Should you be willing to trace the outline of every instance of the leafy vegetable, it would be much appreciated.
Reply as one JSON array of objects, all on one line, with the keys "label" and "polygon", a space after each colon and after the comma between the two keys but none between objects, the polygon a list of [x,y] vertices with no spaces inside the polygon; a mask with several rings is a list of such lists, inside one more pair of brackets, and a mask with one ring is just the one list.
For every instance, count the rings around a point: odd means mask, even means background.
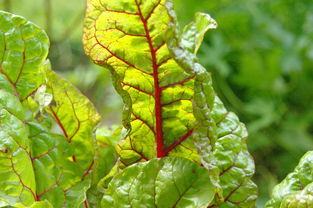
[{"label": "leafy vegetable", "polygon": [[313,152],[311,151],[306,153],[300,161],[298,165],[293,172],[288,175],[280,184],[275,187],[272,194],[272,198],[266,205],[266,207],[273,208],[279,207],[283,208],[291,207],[289,208],[298,207],[312,207],[313,203]]},{"label": "leafy vegetable", "polygon": [[[0,11],[0,81],[0,160],[1,164],[0,171],[0,207],[6,206],[21,207],[80,207],[86,203],[86,193],[91,184],[90,172],[94,163],[94,157],[97,146],[93,134],[94,129],[100,118],[92,104],[72,86],[49,69],[49,65],[46,59],[49,43],[48,38],[43,30],[21,17]],[[54,130],[57,125],[59,127],[61,134]]]},{"label": "leafy vegetable", "polygon": [[210,74],[199,64],[195,55],[206,31],[216,27],[216,22],[207,15],[198,13],[194,22],[186,26],[182,34],[180,33],[171,1],[164,0],[156,1],[135,1],[131,0],[119,1],[98,1],[88,0],[84,34],[84,44],[87,55],[96,63],[109,69],[112,74],[116,89],[122,97],[125,103],[124,118],[124,125],[128,132],[117,148],[120,161],[117,165],[119,169],[141,161],[146,161],[156,157],[173,156],[185,157],[209,169],[212,181],[215,185],[216,197],[211,206],[253,206],[256,198],[256,187],[250,179],[254,171],[254,165],[245,143],[247,134],[244,126],[233,113],[227,112],[213,90]]},{"label": "leafy vegetable", "polygon": [[[194,20],[181,31],[178,24],[171,0],[88,0],[84,36],[84,44],[86,52],[94,62],[110,70],[116,89],[122,97],[125,105],[123,121],[124,128],[116,127],[110,129],[103,127],[96,130],[100,117],[92,103],[72,85],[52,71],[47,56],[49,44],[48,38],[44,31],[21,17],[0,11],[0,173],[0,207],[86,208],[91,207],[160,207],[164,208],[179,207],[202,208],[221,207],[254,207],[257,196],[257,189],[251,178],[254,172],[254,164],[246,146],[247,130],[234,113],[228,112],[212,87],[212,77],[199,62],[196,56],[206,32],[217,27],[216,22],[207,14],[197,13]],[[280,184],[274,190],[272,199],[268,202],[267,207],[312,207],[313,199],[312,151],[304,156],[295,170]]]},{"label": "leafy vegetable", "polygon": [[189,207],[206,208],[214,198],[214,188],[209,175],[205,169],[183,158],[164,158],[162,159],[154,159],[144,163],[140,163],[127,168],[121,173],[114,177],[109,186],[102,201],[102,207],[126,207],[130,206],[135,207],[155,207],[170,208],[174,207],[181,208]]}]

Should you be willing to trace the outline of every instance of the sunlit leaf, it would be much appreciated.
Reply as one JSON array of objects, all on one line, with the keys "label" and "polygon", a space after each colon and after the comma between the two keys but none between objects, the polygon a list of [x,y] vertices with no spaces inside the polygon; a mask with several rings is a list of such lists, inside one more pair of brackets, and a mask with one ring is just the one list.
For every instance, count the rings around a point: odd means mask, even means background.
[{"label": "sunlit leaf", "polygon": [[49,41],[45,32],[37,26],[21,17],[2,11],[0,11],[0,72],[6,77],[7,81],[13,85],[15,90],[14,94],[18,96],[22,100],[23,100],[34,92],[44,81],[44,76],[41,72],[41,68],[47,57],[49,45]]},{"label": "sunlit leaf", "polygon": [[48,81],[48,87],[53,97],[53,102],[48,106],[47,110],[60,128],[61,131],[73,148],[73,161],[76,162],[85,170],[91,169],[94,163],[95,147],[96,144],[94,136],[94,130],[96,126],[100,121],[100,117],[92,103],[73,86],[67,81],[61,78],[54,72],[47,68],[46,70],[46,74]]}]

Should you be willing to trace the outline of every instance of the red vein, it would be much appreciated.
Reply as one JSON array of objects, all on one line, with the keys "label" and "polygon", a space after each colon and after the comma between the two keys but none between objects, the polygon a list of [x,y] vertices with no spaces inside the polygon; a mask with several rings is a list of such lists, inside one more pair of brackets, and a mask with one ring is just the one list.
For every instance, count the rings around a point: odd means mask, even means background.
[{"label": "red vein", "polygon": [[[26,59],[25,55],[26,45],[26,40],[25,42],[24,38],[21,38],[24,43],[23,58],[23,62],[17,78],[14,84],[16,85],[18,82],[21,76],[24,69]],[[19,25],[19,27],[18,27],[21,32],[20,26],[21,26],[22,25]]]},{"label": "red vein", "polygon": [[190,76],[181,81],[174,83],[161,87],[161,90],[164,90],[170,87],[178,85],[182,85],[195,77],[195,75],[191,75],[193,76]]},{"label": "red vein", "polygon": [[84,204],[85,208],[89,208],[87,201],[86,199],[84,202]]},{"label": "red vein", "polygon": [[36,202],[37,200],[38,202],[38,198],[31,188],[25,185],[20,175],[16,170],[14,166],[13,159],[11,156],[10,158],[9,158],[11,162],[11,166],[14,173],[18,176],[19,180],[23,187],[30,191],[33,196]]},{"label": "red vein", "polygon": [[224,201],[224,202],[229,201],[229,198],[242,186],[243,182],[241,183],[234,189],[228,194]]},{"label": "red vein", "polygon": [[108,51],[111,55],[124,63],[130,67],[131,67],[143,73],[151,76],[151,74],[144,71],[138,68],[134,65],[130,63],[122,58],[118,56],[114,53],[107,47],[100,42],[97,37],[98,36],[94,36],[97,43],[103,48]]},{"label": "red vein", "polygon": [[105,11],[110,12],[123,14],[132,15],[138,16],[140,14],[136,13],[123,11],[111,10],[106,7],[101,1],[99,1],[100,5],[104,8]]},{"label": "red vein", "polygon": [[51,186],[40,194],[38,196],[37,194],[37,198],[39,201],[42,196],[43,196],[55,187],[58,186],[60,180],[62,176],[62,174],[60,174],[58,179],[57,179],[56,183]]},{"label": "red vein", "polygon": [[167,58],[158,64],[158,68],[159,67],[163,65],[168,62],[168,61],[172,59],[173,58],[169,57]]},{"label": "red vein", "polygon": [[[157,7],[161,4],[161,0],[159,0],[152,9],[149,13],[147,17],[145,19],[146,23],[148,21],[154,12]],[[140,11],[139,13],[141,13]]]},{"label": "red vein", "polygon": [[[157,157],[160,158],[165,156],[164,149],[163,131],[162,124],[162,119],[161,98],[161,90],[159,85],[158,74],[158,67],[157,63],[156,52],[154,48],[148,27],[147,19],[144,18],[139,4],[138,4],[137,0],[135,0],[139,12],[139,16],[143,24],[146,35],[146,37],[149,47],[151,55],[152,61],[153,74],[154,84],[154,89],[155,95],[154,93],[155,102],[155,106],[156,126],[156,133],[157,153]],[[155,7],[159,6],[160,0],[157,5]]]},{"label": "red vein", "polygon": [[165,156],[166,155],[171,151],[181,144],[182,143],[193,133],[194,129],[192,129],[190,130],[178,140],[173,143],[173,144],[166,148],[165,152]]},{"label": "red vein", "polygon": [[69,137],[62,123],[59,118],[56,114],[51,105],[50,104],[49,108],[51,111],[57,123],[61,129],[63,133],[66,138],[70,138]]},{"label": "red vein", "polygon": [[65,93],[67,96],[71,104],[72,109],[75,117],[77,121],[78,122],[77,127],[75,131],[71,137],[69,138],[68,143],[71,143],[73,138],[73,136],[74,138],[80,129],[81,125],[81,122],[83,121],[80,121],[76,113],[75,106],[74,108],[74,103],[71,99],[66,90]]},{"label": "red vein", "polygon": [[136,89],[136,90],[148,95],[153,96],[153,94],[149,92],[143,90],[138,87],[128,84],[127,84],[123,82],[122,81],[123,86],[128,86],[128,87]]},{"label": "red vein", "polygon": [[88,168],[84,173],[82,177],[82,182],[85,178],[90,172],[94,164],[94,159],[91,164]]},{"label": "red vein", "polygon": [[18,98],[19,98],[19,94],[17,90],[16,85],[10,78],[6,72],[4,72],[4,71],[1,67],[0,65],[0,70],[2,74],[3,74],[13,87],[13,88],[15,92],[15,96]]},{"label": "red vein", "polygon": [[55,147],[53,147],[53,148],[42,154],[38,156],[31,158],[32,161],[33,159],[33,161],[38,159],[46,155],[47,155],[55,149]]},{"label": "red vein", "polygon": [[166,103],[162,104],[162,108],[163,107],[174,104],[174,103],[182,101],[191,101],[191,99],[177,99],[179,100],[174,100],[168,103]]},{"label": "red vein", "polygon": [[147,123],[148,122],[144,120],[139,117],[134,113],[132,113],[135,118],[133,121],[138,120],[142,122],[144,124],[155,134],[156,134],[155,130],[151,127],[153,126],[151,126]]},{"label": "red vein", "polygon": [[128,33],[121,29],[116,26],[114,27],[116,28],[107,28],[106,31],[112,30],[116,30],[122,33],[127,36],[141,37],[145,37],[145,35],[139,34],[132,34]]}]

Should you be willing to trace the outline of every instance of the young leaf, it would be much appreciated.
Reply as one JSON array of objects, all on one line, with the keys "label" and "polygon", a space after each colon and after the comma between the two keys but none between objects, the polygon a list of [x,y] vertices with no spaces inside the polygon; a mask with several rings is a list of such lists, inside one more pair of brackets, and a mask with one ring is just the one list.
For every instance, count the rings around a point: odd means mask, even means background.
[{"label": "young leaf", "polygon": [[267,202],[266,207],[269,208],[284,208],[291,207],[289,208],[298,207],[308,207],[306,208],[312,207],[313,201],[313,151],[310,151],[303,156],[298,165],[293,172],[288,175],[282,182],[275,187],[273,191],[271,200]]},{"label": "young leaf", "polygon": [[247,132],[244,126],[233,113],[227,111],[213,90],[211,76],[199,63],[195,55],[207,30],[216,27],[216,23],[207,15],[200,13],[196,15],[195,21],[188,25],[182,33],[180,33],[173,8],[172,0],[122,0],[109,0],[102,1],[88,0],[84,34],[84,44],[86,52],[94,62],[107,68],[111,71],[116,88],[123,98],[126,106],[124,113],[124,126],[130,130],[125,141],[118,145],[118,149],[121,163],[125,166],[157,157],[172,156],[184,157],[197,162],[201,161],[202,165],[209,170],[212,181],[216,187],[216,197],[211,207],[235,206],[244,207],[250,207],[254,205],[257,192],[255,184],[251,180],[254,170],[253,160],[247,150],[246,142]]},{"label": "young leaf", "polygon": [[193,208],[206,208],[214,198],[214,188],[206,169],[205,169],[186,159],[180,158],[163,158],[161,159],[154,159],[144,163],[139,163],[127,168],[123,170],[123,172],[114,177],[109,186],[102,201],[102,207],[108,207],[112,208],[123,207],[135,207],[141,208],[145,207],[168,208],[184,208],[188,207]]}]

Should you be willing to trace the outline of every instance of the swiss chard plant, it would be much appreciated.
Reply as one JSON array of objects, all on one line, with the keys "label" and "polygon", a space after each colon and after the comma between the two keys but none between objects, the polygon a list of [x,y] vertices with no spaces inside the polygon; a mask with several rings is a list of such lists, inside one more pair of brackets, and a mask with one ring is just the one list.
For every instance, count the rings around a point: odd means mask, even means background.
[{"label": "swiss chard plant", "polygon": [[[174,10],[174,6],[171,0],[87,0],[87,5],[83,41],[86,53],[95,63],[111,71],[114,87],[124,100],[123,119],[123,127],[116,127],[112,131],[99,126],[100,117],[91,102],[67,81],[59,77],[51,68],[47,58],[49,43],[47,36],[44,31],[21,17],[0,11],[0,207],[30,207],[79,208],[83,207],[108,208],[168,208],[255,207],[257,196],[257,188],[251,179],[254,173],[254,162],[247,149],[247,130],[234,113],[228,111],[213,90],[211,76],[199,62],[196,55],[206,32],[217,27],[216,22],[207,14],[197,13],[193,21],[181,30],[178,25]],[[313,162],[312,153],[307,153],[293,172],[280,184],[274,189],[272,199],[267,203],[266,207],[313,207]]]}]

